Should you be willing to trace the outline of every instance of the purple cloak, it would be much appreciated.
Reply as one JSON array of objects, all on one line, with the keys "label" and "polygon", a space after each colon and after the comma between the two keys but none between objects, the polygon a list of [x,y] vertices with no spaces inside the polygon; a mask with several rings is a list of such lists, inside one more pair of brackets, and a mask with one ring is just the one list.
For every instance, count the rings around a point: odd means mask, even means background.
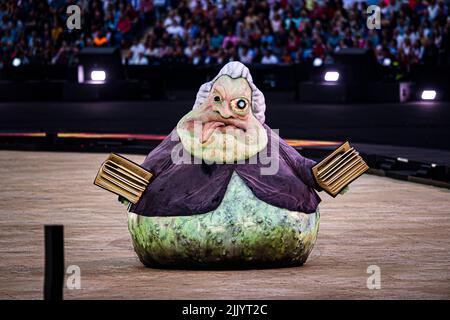
[{"label": "purple cloak", "polygon": [[171,156],[172,149],[181,141],[171,141],[170,135],[176,134],[176,130],[162,141],[160,145],[150,152],[141,166],[150,171],[154,175],[138,203],[131,206],[130,211],[143,216],[179,216],[201,214],[215,210],[220,204],[224,196],[233,172],[236,172],[257,198],[269,204],[292,211],[297,211],[305,213],[315,213],[321,200],[314,189],[321,190],[312,175],[311,168],[315,162],[302,156],[269,128],[264,124],[269,140],[268,145],[264,151],[270,158],[272,154],[271,145],[271,139],[277,139],[279,146],[278,154],[279,166],[278,172],[274,175],[262,175],[260,168],[270,166],[266,164],[262,164],[258,156],[255,164],[248,163],[242,164],[173,164]]}]

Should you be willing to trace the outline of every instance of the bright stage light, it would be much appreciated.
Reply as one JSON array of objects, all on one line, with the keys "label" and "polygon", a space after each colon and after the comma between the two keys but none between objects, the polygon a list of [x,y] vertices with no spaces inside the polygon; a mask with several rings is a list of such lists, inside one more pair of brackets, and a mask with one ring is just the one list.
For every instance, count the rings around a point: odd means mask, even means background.
[{"label": "bright stage light", "polygon": [[91,80],[94,81],[105,81],[106,79],[106,72],[101,70],[95,70],[91,72]]},{"label": "bright stage light", "polygon": [[421,99],[424,100],[434,100],[436,97],[436,91],[434,90],[423,90],[421,95]]},{"label": "bright stage light", "polygon": [[20,59],[16,57],[16,58],[13,59],[12,64],[14,67],[17,67],[21,65],[21,61]]},{"label": "bright stage light", "polygon": [[334,82],[338,81],[339,77],[339,72],[333,71],[329,71],[325,73],[324,80],[330,82]]},{"label": "bright stage light", "polygon": [[316,57],[313,61],[313,66],[315,67],[319,67],[323,64],[323,60],[322,59],[317,57],[317,59]]},{"label": "bright stage light", "polygon": [[383,66],[390,66],[392,61],[391,60],[390,58],[384,58],[383,61]]}]

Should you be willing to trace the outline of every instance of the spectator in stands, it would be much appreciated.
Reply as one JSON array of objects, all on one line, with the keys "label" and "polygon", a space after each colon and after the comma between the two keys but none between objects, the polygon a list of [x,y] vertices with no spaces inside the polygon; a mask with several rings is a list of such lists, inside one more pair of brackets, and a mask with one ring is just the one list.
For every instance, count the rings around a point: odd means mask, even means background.
[{"label": "spectator in stands", "polygon": [[173,21],[166,29],[168,33],[172,36],[182,38],[186,37],[185,36],[185,31],[183,27],[179,25],[177,20],[173,20]]},{"label": "spectator in stands", "polygon": [[233,33],[230,29],[227,33],[226,37],[224,39],[222,44],[222,48],[226,49],[237,45],[239,41],[239,37],[234,34]]},{"label": "spectator in stands", "polygon": [[278,58],[269,50],[267,50],[261,61],[262,64],[277,64],[278,62]]},{"label": "spectator in stands", "polygon": [[212,36],[210,38],[209,44],[211,48],[216,49],[220,48],[221,47],[224,40],[224,36],[223,36],[216,27],[215,29],[214,27]]},{"label": "spectator in stands", "polygon": [[240,61],[245,64],[249,64],[253,62],[253,60],[254,52],[250,51],[248,47],[246,46],[242,46],[239,51],[239,61]]},{"label": "spectator in stands", "polygon": [[[76,52],[84,46],[120,46],[125,52],[129,52],[128,63],[189,63],[200,64],[223,63],[237,59],[247,63],[309,63],[315,57],[320,57],[326,61],[331,60],[335,52],[346,47],[365,48],[376,51],[378,57],[389,55],[391,60],[397,60],[405,67],[414,64],[449,64],[449,32],[450,28],[449,11],[449,0],[417,0],[413,1],[391,0],[367,0],[366,4],[358,0],[326,0],[316,1],[294,0],[246,0],[236,1],[214,0],[33,0],[2,0],[0,4],[0,66],[10,65],[15,57],[19,57],[22,63],[56,63],[61,64],[75,62]],[[82,11],[82,30],[68,31],[65,26],[66,6],[70,4],[80,4]],[[365,11],[367,3],[381,6],[381,30],[369,30],[366,25]]]},{"label": "spectator in stands", "polygon": [[315,44],[314,44],[312,52],[313,54],[313,58],[321,58],[322,60],[325,59],[326,51],[326,47],[323,43],[321,38],[319,37],[317,38],[316,39]]},{"label": "spectator in stands", "polygon": [[94,45],[98,47],[105,46],[108,44],[108,40],[105,34],[102,33],[104,32],[98,31],[95,36],[93,42],[94,40]]},{"label": "spectator in stands", "polygon": [[130,48],[129,53],[129,63],[132,64],[140,64],[137,62],[141,61],[141,55],[144,54],[146,49],[143,43],[135,39],[133,42],[133,44]]}]

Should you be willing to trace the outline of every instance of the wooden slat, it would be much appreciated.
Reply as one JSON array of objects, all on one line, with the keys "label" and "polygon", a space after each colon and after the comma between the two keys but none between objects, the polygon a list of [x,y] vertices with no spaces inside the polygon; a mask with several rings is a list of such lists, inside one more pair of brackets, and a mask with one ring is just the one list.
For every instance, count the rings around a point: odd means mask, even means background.
[{"label": "wooden slat", "polygon": [[327,171],[337,163],[340,159],[344,158],[352,153],[354,149],[352,148],[351,148],[346,151],[341,153],[341,152],[334,154],[332,160],[328,163],[323,167],[320,168],[317,173],[318,175],[319,176],[320,176],[327,173]]},{"label": "wooden slat", "polygon": [[340,189],[344,187],[352,180],[356,178],[361,174],[367,170],[369,168],[364,163],[360,163],[355,169],[356,169],[356,171],[352,171],[343,176],[341,182],[338,184],[332,187],[331,192],[335,193],[339,191]]},{"label": "wooden slat", "polygon": [[107,159],[106,164],[119,168],[124,171],[134,176],[138,179],[144,183],[145,183],[149,182],[144,178],[140,176],[134,172],[127,168],[119,164],[112,161],[112,160],[108,160]]},{"label": "wooden slat", "polygon": [[123,182],[141,191],[144,191],[146,185],[134,179],[130,176],[121,175],[120,171],[115,173],[114,169],[110,169],[107,164],[103,169],[103,173],[104,172],[112,176],[113,176]]},{"label": "wooden slat", "polygon": [[339,180],[342,179],[342,176],[353,169],[354,169],[354,167],[361,163],[362,163],[362,159],[358,157],[355,157],[352,162],[348,163],[343,169],[338,172],[328,180],[327,179],[326,183],[331,186],[335,181],[339,179]]},{"label": "wooden slat", "polygon": [[336,172],[340,170],[354,159],[358,159],[358,152],[357,154],[355,150],[344,157],[340,159],[339,160],[334,166],[334,167],[329,170],[326,174],[318,178],[325,181],[336,174]]}]

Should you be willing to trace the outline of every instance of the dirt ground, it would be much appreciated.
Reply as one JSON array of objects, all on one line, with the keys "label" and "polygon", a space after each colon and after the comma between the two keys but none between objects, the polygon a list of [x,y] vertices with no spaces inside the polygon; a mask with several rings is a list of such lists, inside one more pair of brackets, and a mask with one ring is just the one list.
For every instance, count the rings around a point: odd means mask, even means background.
[{"label": "dirt ground", "polygon": [[[350,192],[335,199],[322,193],[321,222],[318,241],[307,263],[303,267],[236,271],[198,271],[149,269],[142,266],[134,254],[127,228],[125,207],[117,202],[115,196],[93,185],[93,180],[101,162],[106,158],[105,154],[26,152],[0,151],[0,299],[42,299],[44,254],[43,224],[65,224],[65,266],[76,265],[81,268],[81,289],[64,290],[65,299],[334,299],[450,299],[450,190],[369,175],[365,175],[350,186]],[[370,265],[379,266],[381,273],[380,289],[368,289],[367,280],[370,275],[367,270]],[[137,162],[141,162],[144,156],[128,156]]]}]

